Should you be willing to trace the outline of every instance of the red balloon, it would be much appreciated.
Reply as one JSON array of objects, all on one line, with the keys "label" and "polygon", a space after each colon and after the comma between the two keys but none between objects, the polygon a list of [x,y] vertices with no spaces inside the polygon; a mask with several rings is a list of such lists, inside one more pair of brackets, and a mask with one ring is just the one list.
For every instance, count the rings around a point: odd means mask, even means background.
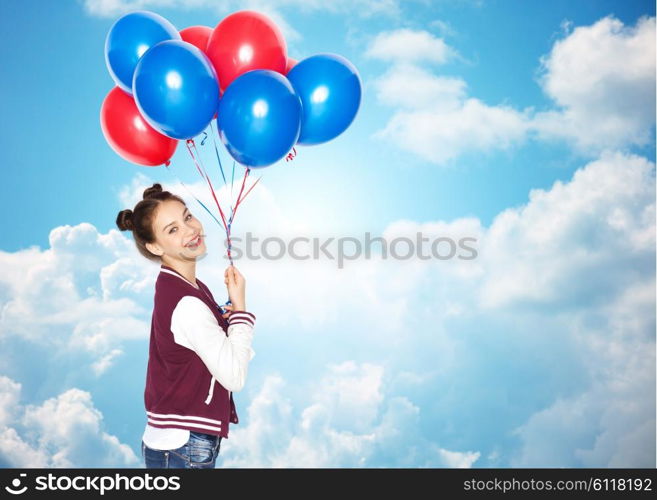
[{"label": "red balloon", "polygon": [[298,61],[292,58],[288,57],[287,60],[286,67],[284,71],[284,74],[287,74],[298,62]]},{"label": "red balloon", "polygon": [[286,67],[287,59],[287,50],[284,38],[277,26],[267,17],[257,12],[245,10],[234,13],[223,19],[214,29],[208,43],[206,53],[210,59],[217,73],[221,89],[225,90],[231,82],[241,74],[254,69],[267,69],[283,73]]},{"label": "red balloon", "polygon": [[192,26],[179,31],[183,41],[190,43],[198,48],[203,52],[206,53],[206,49],[208,44],[208,41],[212,33],[212,28],[205,26]]},{"label": "red balloon", "polygon": [[179,141],[161,134],[151,127],[142,117],[133,98],[117,86],[110,90],[103,102],[100,114],[101,129],[107,142],[118,155],[131,162],[146,166],[155,166],[167,163],[176,150]]}]

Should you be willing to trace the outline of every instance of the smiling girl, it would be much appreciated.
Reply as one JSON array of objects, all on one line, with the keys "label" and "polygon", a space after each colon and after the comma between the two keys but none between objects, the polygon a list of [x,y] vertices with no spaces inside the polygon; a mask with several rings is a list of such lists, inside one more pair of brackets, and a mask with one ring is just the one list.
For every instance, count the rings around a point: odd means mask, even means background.
[{"label": "smiling girl", "polygon": [[134,208],[120,211],[115,222],[120,230],[131,230],[138,250],[147,259],[160,263],[160,270],[156,279],[144,400],[147,420],[141,443],[143,457],[147,468],[214,468],[222,438],[228,438],[229,423],[239,423],[232,395],[244,387],[249,362],[255,354],[251,346],[256,316],[246,310],[245,295],[245,279],[232,264],[225,270],[224,279],[232,305],[223,306],[228,310],[223,315],[209,289],[196,275],[196,262],[206,251],[202,224],[191,213],[182,199],[156,183],[144,191],[143,198]]}]

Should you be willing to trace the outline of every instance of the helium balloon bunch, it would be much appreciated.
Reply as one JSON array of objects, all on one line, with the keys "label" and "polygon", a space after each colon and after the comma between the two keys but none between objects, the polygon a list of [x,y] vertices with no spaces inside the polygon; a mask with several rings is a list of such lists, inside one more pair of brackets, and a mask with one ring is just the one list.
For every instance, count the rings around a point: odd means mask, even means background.
[{"label": "helium balloon bunch", "polygon": [[[124,15],[113,24],[106,38],[105,57],[107,68],[116,85],[106,96],[101,107],[101,127],[106,140],[116,153],[128,161],[144,166],[169,165],[179,140],[184,140],[197,168],[211,189],[228,235],[234,212],[243,198],[244,183],[230,217],[226,218],[197,152],[194,138],[209,127],[214,140],[212,121],[216,120],[218,136],[232,158],[246,168],[244,181],[252,168],[268,167],[290,154],[296,145],[314,145],[326,142],[338,136],[352,123],[360,106],[362,87],[358,71],[346,58],[333,54],[317,54],[298,62],[288,57],[286,43],[280,30],[269,18],[258,12],[247,10],[228,15],[213,28],[196,25],[179,31],[163,17],[149,11],[137,11]],[[226,179],[217,150],[217,159],[225,183]]]}]

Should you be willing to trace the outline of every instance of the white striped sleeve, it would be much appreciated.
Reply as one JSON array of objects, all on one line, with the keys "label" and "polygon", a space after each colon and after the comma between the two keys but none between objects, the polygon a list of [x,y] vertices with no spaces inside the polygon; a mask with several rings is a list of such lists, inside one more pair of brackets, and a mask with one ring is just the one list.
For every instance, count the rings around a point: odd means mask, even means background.
[{"label": "white striped sleeve", "polygon": [[232,313],[229,318],[228,336],[226,335],[209,307],[201,300],[194,296],[184,296],[177,304],[172,314],[171,329],[176,342],[195,351],[203,361],[213,376],[228,390],[234,392],[240,391],[244,386],[248,370],[248,364],[255,354],[251,346],[253,337],[255,318],[253,314],[242,311]]},{"label": "white striped sleeve", "polygon": [[[228,317],[228,327],[227,331],[229,336],[236,334],[247,334],[253,331],[255,324],[255,315],[249,312],[243,311],[233,311]],[[255,356],[255,352],[251,348],[249,360],[250,360]]]}]

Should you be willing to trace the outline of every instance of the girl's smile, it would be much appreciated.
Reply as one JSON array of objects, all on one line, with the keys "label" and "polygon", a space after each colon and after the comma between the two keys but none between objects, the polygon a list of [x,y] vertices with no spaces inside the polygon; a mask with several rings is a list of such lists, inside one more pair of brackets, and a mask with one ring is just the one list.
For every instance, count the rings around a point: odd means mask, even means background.
[{"label": "girl's smile", "polygon": [[203,242],[203,235],[199,234],[197,234],[186,246],[190,248],[195,249],[199,247]]}]

